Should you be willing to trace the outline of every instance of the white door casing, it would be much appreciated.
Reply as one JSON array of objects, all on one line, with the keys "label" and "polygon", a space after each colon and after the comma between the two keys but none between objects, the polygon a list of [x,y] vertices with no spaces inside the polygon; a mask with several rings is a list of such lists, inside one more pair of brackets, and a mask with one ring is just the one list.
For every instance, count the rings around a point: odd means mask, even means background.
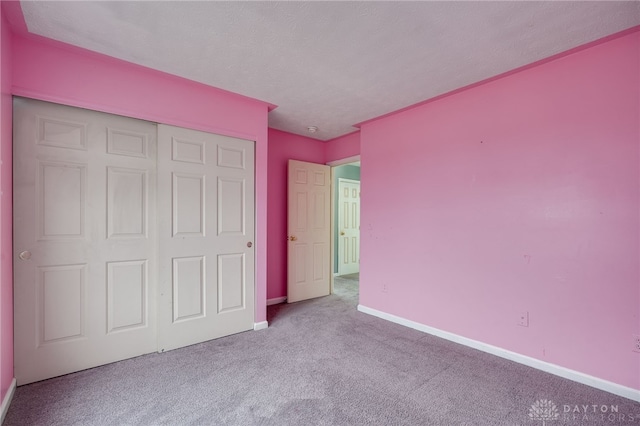
[{"label": "white door casing", "polygon": [[288,250],[287,299],[289,303],[322,296],[330,294],[330,234],[331,230],[330,221],[330,194],[330,167],[325,165],[289,160],[288,167]]},{"label": "white door casing", "polygon": [[360,181],[338,178],[338,275],[342,275],[351,274],[359,272],[359,246],[360,224]]},{"label": "white door casing", "polygon": [[156,309],[155,305],[156,257],[155,179],[156,131],[153,123],[26,99],[14,98],[14,248],[15,374],[19,385],[156,351]]},{"label": "white door casing", "polygon": [[159,272],[158,351],[164,351],[251,329],[254,324],[254,230],[255,226],[254,189],[254,142],[159,124],[158,128]]}]

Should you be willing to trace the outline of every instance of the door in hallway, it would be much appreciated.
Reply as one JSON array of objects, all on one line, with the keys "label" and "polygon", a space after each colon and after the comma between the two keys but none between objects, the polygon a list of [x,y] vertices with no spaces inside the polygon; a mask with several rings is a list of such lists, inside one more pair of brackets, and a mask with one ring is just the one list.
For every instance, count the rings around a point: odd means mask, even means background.
[{"label": "door in hallway", "polygon": [[359,272],[359,255],[360,215],[360,182],[354,180],[339,178],[338,181],[338,275],[342,275],[351,274]]}]

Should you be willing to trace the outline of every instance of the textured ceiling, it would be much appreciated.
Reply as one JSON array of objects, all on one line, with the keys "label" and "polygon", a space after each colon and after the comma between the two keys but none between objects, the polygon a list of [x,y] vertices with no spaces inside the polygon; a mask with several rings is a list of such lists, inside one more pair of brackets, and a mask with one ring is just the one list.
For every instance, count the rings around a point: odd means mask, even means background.
[{"label": "textured ceiling", "polygon": [[[21,5],[30,32],[278,105],[269,115],[270,127],[326,140],[354,131],[353,125],[488,78],[640,24],[640,2],[278,2],[220,2],[150,1],[73,2],[23,1]],[[318,126],[318,133],[306,134],[307,126]]]}]

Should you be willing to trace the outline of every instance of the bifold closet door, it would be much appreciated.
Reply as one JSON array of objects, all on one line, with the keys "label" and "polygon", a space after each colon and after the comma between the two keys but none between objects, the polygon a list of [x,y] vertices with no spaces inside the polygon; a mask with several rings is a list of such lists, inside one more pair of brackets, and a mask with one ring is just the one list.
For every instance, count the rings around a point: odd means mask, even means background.
[{"label": "bifold closet door", "polygon": [[159,124],[158,128],[159,266],[158,351],[168,350],[252,329],[254,324],[254,224],[255,220],[254,181],[254,142]]},{"label": "bifold closet door", "polygon": [[20,385],[156,351],[156,270],[156,127],[153,123],[33,100],[14,98],[14,250],[15,374]]}]

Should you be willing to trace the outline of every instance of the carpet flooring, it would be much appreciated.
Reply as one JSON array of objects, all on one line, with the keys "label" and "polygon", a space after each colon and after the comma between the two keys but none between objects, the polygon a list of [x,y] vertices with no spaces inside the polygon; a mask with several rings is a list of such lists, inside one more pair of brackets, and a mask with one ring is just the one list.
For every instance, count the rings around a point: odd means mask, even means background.
[{"label": "carpet flooring", "polygon": [[638,403],[367,315],[357,311],[358,283],[355,279],[336,278],[334,295],[303,302],[270,306],[268,310],[269,329],[247,332],[160,354],[147,355],[20,387],[16,391],[3,425],[379,425],[640,425],[640,407]]}]

